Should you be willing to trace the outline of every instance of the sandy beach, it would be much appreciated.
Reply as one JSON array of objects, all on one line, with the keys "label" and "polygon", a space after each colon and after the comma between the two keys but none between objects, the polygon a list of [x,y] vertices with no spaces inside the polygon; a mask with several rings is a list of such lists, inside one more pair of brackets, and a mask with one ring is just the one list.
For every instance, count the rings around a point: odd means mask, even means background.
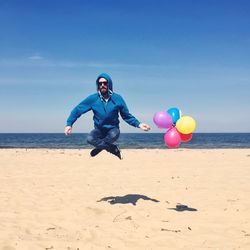
[{"label": "sandy beach", "polygon": [[143,250],[174,249],[250,249],[250,149],[209,149],[198,150],[194,149],[158,150],[154,149],[136,150],[123,150],[124,159],[122,161],[106,152],[101,152],[95,159],[89,156],[89,150],[15,149],[0,149],[0,250],[54,250],[139,249]]}]

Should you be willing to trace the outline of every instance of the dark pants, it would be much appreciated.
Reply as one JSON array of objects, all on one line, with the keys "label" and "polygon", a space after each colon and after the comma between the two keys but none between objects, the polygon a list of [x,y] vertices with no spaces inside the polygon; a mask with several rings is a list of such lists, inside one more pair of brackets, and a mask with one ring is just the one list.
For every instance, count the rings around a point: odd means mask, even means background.
[{"label": "dark pants", "polygon": [[87,142],[97,148],[101,149],[105,149],[109,150],[112,146],[115,141],[119,138],[120,132],[119,128],[113,128],[109,130],[102,130],[95,128],[97,129],[92,130],[88,136],[87,137]]}]

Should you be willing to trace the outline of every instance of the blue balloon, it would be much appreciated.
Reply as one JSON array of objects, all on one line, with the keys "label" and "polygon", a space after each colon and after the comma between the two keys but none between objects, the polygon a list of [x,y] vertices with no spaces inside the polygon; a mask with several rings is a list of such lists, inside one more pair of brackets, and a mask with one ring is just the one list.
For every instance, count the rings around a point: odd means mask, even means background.
[{"label": "blue balloon", "polygon": [[171,116],[173,120],[174,124],[176,124],[176,123],[181,116],[181,111],[177,108],[171,108],[166,111],[171,115]]}]

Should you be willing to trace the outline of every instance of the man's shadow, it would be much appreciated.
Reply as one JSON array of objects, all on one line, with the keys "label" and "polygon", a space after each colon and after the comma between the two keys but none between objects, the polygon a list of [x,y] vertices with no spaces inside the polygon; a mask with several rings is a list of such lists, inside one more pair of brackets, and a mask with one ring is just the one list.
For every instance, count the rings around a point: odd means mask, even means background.
[{"label": "man's shadow", "polygon": [[155,202],[159,202],[158,200],[150,198],[144,195],[136,194],[127,194],[129,195],[121,196],[113,196],[105,197],[97,201],[97,202],[106,201],[113,205],[114,204],[128,204],[130,203],[135,206],[137,202],[139,199],[148,200]]},{"label": "man's shadow", "polygon": [[167,208],[170,210],[174,210],[178,212],[188,211],[192,211],[193,212],[198,210],[195,208],[187,207],[189,206],[178,203],[175,208]]}]

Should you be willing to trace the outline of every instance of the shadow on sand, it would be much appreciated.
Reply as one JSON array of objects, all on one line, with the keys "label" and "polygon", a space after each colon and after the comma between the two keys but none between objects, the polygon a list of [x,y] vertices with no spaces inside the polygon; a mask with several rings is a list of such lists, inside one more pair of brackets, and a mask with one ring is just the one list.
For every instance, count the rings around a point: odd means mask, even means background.
[{"label": "shadow on sand", "polygon": [[178,203],[175,208],[167,208],[170,210],[174,210],[179,212],[188,211],[197,211],[197,209],[189,207],[186,205],[185,205]]},{"label": "shadow on sand", "polygon": [[114,204],[128,204],[130,203],[134,205],[134,207],[139,199],[148,200],[155,202],[159,202],[158,200],[150,198],[144,195],[136,194],[127,194],[129,195],[121,196],[113,196],[105,197],[97,201],[97,202],[106,201],[113,205]]}]

